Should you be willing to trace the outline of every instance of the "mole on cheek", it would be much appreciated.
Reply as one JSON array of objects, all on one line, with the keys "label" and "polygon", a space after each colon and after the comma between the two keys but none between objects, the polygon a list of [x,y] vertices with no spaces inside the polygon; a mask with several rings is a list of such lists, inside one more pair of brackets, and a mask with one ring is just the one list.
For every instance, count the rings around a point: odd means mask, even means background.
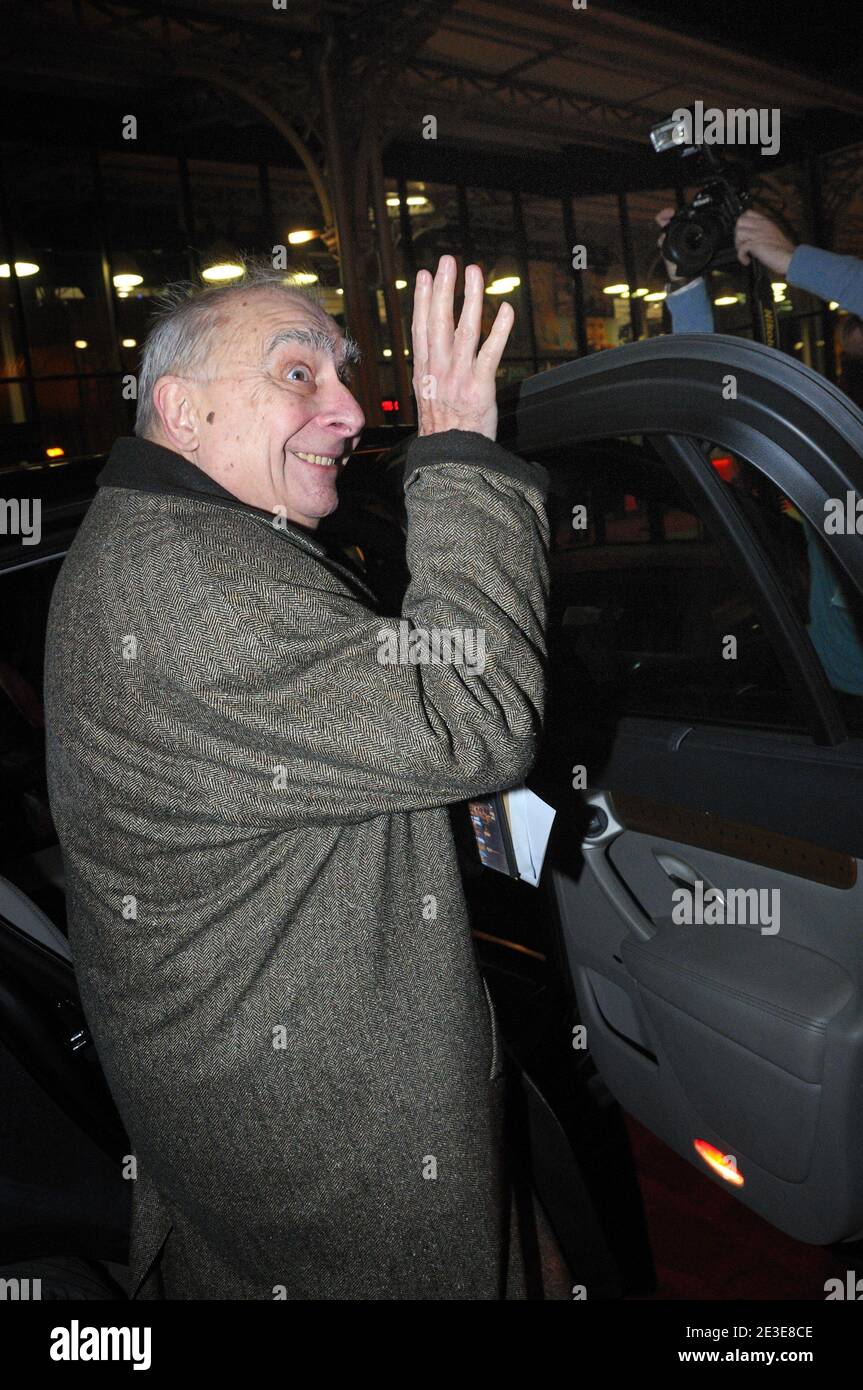
[{"label": "mole on cheek", "polygon": [[214,411],[212,411],[207,414],[206,421],[208,424],[212,424],[214,419]]}]

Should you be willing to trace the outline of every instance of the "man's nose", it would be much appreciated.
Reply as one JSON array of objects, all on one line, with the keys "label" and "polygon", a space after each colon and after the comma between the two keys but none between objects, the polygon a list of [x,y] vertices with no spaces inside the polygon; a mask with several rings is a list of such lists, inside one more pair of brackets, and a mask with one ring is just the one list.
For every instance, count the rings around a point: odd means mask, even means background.
[{"label": "man's nose", "polygon": [[359,434],[365,423],[363,410],[346,385],[340,382],[327,393],[327,400],[320,416],[327,427],[337,432],[346,438]]}]

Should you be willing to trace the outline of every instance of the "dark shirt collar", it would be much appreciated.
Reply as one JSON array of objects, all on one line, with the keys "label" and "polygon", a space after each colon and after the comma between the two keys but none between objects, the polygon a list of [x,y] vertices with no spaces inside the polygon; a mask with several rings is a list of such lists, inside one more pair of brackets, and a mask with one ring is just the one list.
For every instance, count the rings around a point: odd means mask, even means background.
[{"label": "dark shirt collar", "polygon": [[[95,479],[100,487],[128,488],[143,492],[181,496],[203,501],[212,500],[223,506],[239,509],[264,518],[273,526],[274,513],[247,504],[224,488],[207,474],[178,454],[154,442],[135,436],[122,436],[115,441],[106,464]],[[327,558],[326,546],[311,532],[282,517],[276,530],[290,540],[298,541],[321,558]]]}]

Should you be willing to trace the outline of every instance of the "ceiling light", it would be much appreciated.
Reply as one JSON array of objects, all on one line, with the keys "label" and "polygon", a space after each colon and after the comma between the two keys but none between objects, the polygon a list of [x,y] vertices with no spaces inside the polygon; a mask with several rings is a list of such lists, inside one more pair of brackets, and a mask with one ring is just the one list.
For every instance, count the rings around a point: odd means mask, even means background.
[{"label": "ceiling light", "polygon": [[655,291],[648,293],[645,297],[645,302],[659,302],[665,300],[667,296],[667,292],[663,290],[661,291]]},{"label": "ceiling light", "polygon": [[779,303],[784,301],[787,288],[786,282],[771,282],[771,286],[775,302]]},{"label": "ceiling light", "polygon": [[74,341],[74,346],[76,349],[83,350],[88,347],[88,341],[84,339],[78,339]]},{"label": "ceiling light", "polygon": [[318,275],[312,272],[297,271],[285,277],[283,283],[288,285],[305,286],[311,285],[318,282]]},{"label": "ceiling light", "polygon": [[629,292],[629,286],[625,283],[615,284],[603,288],[603,293],[611,295],[621,295]]},{"label": "ceiling light", "polygon": [[[15,272],[18,278],[24,278],[35,274],[39,272],[40,268],[38,264],[27,261],[15,261]],[[0,266],[0,278],[11,278],[11,271],[9,263],[2,263]]]},{"label": "ceiling light", "polygon": [[131,256],[124,252],[120,252],[111,257],[112,281],[114,288],[118,290],[128,291],[143,283],[143,276],[140,272],[140,266]]},{"label": "ceiling light", "polygon": [[318,238],[320,234],[317,230],[307,229],[299,229],[289,232],[288,237],[288,243],[292,245],[301,245]]},{"label": "ceiling light", "polygon": [[395,289],[402,290],[408,287],[408,281],[404,279],[397,279],[395,282]]},{"label": "ceiling light", "polygon": [[408,207],[423,207],[427,205],[429,201],[426,195],[417,194],[415,195],[408,195],[406,199],[406,203]]},{"label": "ceiling light", "polygon": [[392,357],[392,348],[383,348],[383,357]]},{"label": "ceiling light", "polygon": [[509,294],[519,286],[521,281],[519,276],[513,275],[496,279],[487,287],[485,293],[493,295],[502,295]]},{"label": "ceiling light", "polygon": [[392,208],[396,208],[400,206],[400,199],[398,195],[389,195],[386,199],[386,205]]},{"label": "ceiling light", "polygon": [[714,299],[714,305],[718,307],[723,307],[735,305],[739,302],[739,297],[735,295],[723,295]]},{"label": "ceiling light", "polygon": [[128,337],[130,338],[123,338],[121,341],[121,346],[125,348],[133,348],[137,346],[137,340],[134,338]]},{"label": "ceiling light", "polygon": [[209,245],[203,257],[202,278],[211,283],[226,282],[243,277],[246,268],[230,243],[224,240],[217,240]]},{"label": "ceiling light", "polygon": [[220,262],[206,267],[202,272],[202,279],[211,282],[229,281],[240,277],[245,273],[243,266],[235,262]]}]

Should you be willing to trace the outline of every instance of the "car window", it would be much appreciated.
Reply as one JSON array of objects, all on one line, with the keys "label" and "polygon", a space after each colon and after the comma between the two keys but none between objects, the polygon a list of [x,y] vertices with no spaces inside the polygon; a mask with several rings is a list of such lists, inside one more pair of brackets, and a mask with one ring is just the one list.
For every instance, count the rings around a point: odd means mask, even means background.
[{"label": "car window", "polygon": [[851,733],[863,733],[863,604],[828,546],[823,531],[806,520],[792,502],[771,480],[746,460],[729,457],[722,477],[731,490],[736,505],[745,511],[779,575],[801,621],[807,632]]},{"label": "car window", "polygon": [[[765,634],[759,615],[705,522],[651,446],[639,437],[589,443],[530,455],[546,465],[551,476],[552,572],[550,643],[554,660],[565,667],[570,682],[585,681],[608,711],[716,723],[806,731],[809,724]],[[729,486],[740,486],[733,459],[714,450],[713,465]],[[806,582],[791,558],[782,572],[794,572],[802,594]],[[742,505],[750,511],[761,504],[748,496]],[[777,509],[779,524],[788,524]]]}]

